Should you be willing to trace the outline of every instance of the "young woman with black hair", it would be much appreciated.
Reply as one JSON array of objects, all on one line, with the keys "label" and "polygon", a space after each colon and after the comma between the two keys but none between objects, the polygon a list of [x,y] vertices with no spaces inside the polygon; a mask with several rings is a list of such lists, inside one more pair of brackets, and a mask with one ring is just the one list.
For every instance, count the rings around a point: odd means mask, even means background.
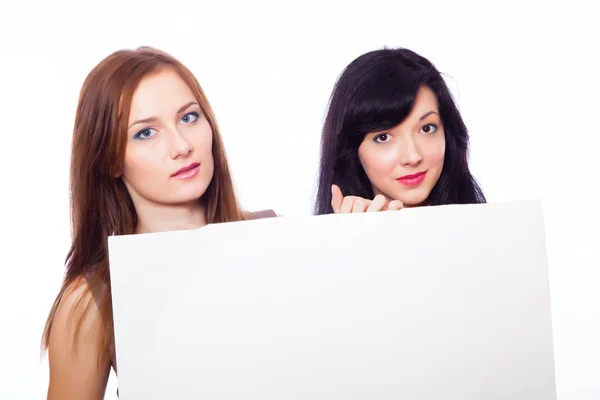
[{"label": "young woman with black hair", "polygon": [[441,75],[430,61],[410,50],[399,48],[372,51],[362,55],[348,65],[334,87],[322,133],[320,169],[315,214],[376,211],[431,205],[485,203],[486,199],[480,187],[470,172],[468,164],[468,131]]}]

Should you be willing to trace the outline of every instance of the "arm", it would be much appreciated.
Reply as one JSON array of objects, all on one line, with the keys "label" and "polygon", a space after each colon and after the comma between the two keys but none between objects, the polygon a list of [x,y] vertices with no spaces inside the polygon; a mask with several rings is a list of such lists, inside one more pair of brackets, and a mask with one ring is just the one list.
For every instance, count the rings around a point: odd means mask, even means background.
[{"label": "arm", "polygon": [[[84,279],[74,283],[66,290],[54,317],[49,339],[48,350],[50,377],[47,399],[52,400],[62,399],[67,400],[92,400],[103,399],[110,371],[110,358],[105,352],[103,326],[100,311],[96,305]],[[75,334],[78,323],[80,325],[77,334]]]}]

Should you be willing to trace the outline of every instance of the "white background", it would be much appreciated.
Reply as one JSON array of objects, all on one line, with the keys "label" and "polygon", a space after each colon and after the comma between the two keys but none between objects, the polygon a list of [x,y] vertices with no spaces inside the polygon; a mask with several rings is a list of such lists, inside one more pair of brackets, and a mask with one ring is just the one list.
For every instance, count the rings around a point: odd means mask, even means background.
[{"label": "white background", "polygon": [[[553,307],[557,382],[560,399],[591,399],[600,392],[600,257],[597,253],[599,214],[597,205],[600,68],[599,31],[600,5],[599,1],[478,3],[405,1],[321,1],[309,4],[260,0],[249,2],[136,1],[4,3],[0,6],[0,151],[2,241],[0,255],[0,399],[43,399],[48,381],[47,359],[40,357],[39,344],[46,315],[60,286],[69,242],[68,173],[71,135],[79,89],[88,71],[113,50],[151,44],[174,55],[194,72],[206,92],[220,124],[240,198],[247,209],[273,208],[283,215],[310,215],[314,196],[321,126],[332,86],[344,67],[360,54],[384,46],[406,46],[429,58],[447,76],[472,137],[471,167],[490,201],[541,198],[545,212]],[[106,398],[114,398],[116,380],[112,377]]]}]

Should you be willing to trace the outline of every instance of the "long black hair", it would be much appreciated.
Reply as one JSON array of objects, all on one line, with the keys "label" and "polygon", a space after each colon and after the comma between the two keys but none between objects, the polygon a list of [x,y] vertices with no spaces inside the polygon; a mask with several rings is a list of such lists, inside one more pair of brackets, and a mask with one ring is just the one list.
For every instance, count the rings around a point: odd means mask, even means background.
[{"label": "long black hair", "polygon": [[445,158],[442,172],[427,201],[431,205],[485,203],[486,199],[477,182],[471,174],[468,165],[469,138],[467,129],[442,76],[430,61],[410,50],[401,48],[395,49],[384,48],[361,55],[347,66],[337,81],[330,98],[329,107],[322,132],[319,178],[315,214],[327,214],[333,212],[331,205],[332,196],[331,189],[332,184],[338,185],[344,194],[372,199],[374,195],[371,184],[358,158],[358,148],[367,133],[390,129],[401,123],[411,111],[419,89],[424,86],[429,87],[437,97],[441,119],[445,130]]}]

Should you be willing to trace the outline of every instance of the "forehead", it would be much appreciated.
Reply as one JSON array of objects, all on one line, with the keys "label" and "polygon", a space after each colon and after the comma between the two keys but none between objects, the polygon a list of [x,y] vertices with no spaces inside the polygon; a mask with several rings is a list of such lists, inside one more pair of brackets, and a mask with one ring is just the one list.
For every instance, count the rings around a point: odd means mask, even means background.
[{"label": "forehead", "polygon": [[183,105],[191,101],[196,100],[194,94],[183,79],[176,72],[171,69],[161,69],[159,71],[146,76],[142,79],[133,94],[130,109],[129,120],[132,121],[152,117],[171,117]]},{"label": "forehead", "polygon": [[439,112],[438,102],[437,98],[435,94],[429,87],[424,86],[419,89],[417,93],[411,114],[418,114],[419,119],[424,112],[434,111]]}]

